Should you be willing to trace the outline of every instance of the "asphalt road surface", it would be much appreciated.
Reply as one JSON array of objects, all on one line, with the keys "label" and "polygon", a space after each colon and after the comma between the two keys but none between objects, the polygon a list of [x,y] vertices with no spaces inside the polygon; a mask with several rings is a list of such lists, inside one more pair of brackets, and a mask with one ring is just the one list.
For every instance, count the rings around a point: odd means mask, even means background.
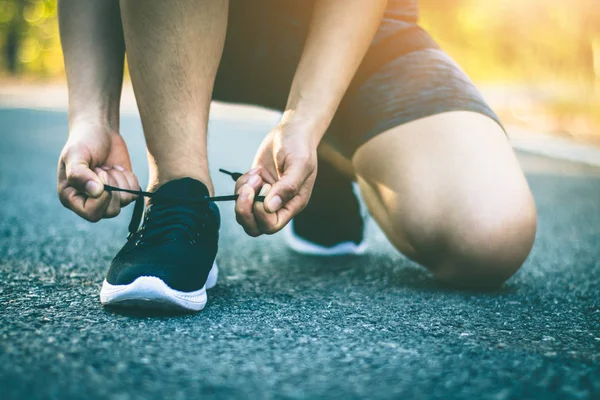
[{"label": "asphalt road surface", "polygon": [[[280,235],[251,240],[235,223],[231,204],[221,204],[224,222],[218,258],[222,273],[217,287],[209,292],[208,306],[200,314],[181,316],[115,314],[101,308],[98,293],[110,260],[124,242],[131,207],[116,219],[91,225],[62,208],[55,193],[56,160],[67,135],[67,118],[64,112],[0,109],[0,398],[112,399],[157,398],[189,399],[194,398],[464,398],[507,399],[600,398],[600,170],[533,156],[521,155],[539,210],[539,231],[533,253],[521,271],[500,290],[493,293],[465,293],[441,289],[424,270],[397,254],[372,221],[368,227],[370,249],[366,255],[354,258],[322,259],[296,255],[287,249]],[[211,167],[244,170],[249,164],[255,147],[270,125],[226,113],[210,123]],[[135,117],[125,117],[122,130],[130,146],[135,170],[144,182],[147,178],[141,126]],[[228,177],[215,175],[217,194],[229,194],[234,187]]]}]

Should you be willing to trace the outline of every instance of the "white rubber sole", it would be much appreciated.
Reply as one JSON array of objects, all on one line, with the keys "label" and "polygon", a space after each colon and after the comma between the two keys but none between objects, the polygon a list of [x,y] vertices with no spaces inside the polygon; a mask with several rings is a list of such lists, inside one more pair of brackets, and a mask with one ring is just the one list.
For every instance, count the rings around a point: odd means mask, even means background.
[{"label": "white rubber sole", "polygon": [[288,246],[297,253],[316,256],[331,256],[354,255],[360,255],[365,253],[367,249],[366,241],[364,241],[357,245],[355,242],[344,242],[331,247],[324,247],[308,241],[296,235],[293,230],[293,219],[283,230],[285,240]]},{"label": "white rubber sole", "polygon": [[138,278],[131,283],[126,285],[113,285],[104,280],[100,294],[101,305],[112,306],[147,309],[161,309],[187,311],[199,311],[203,309],[207,301],[207,297],[206,290],[215,286],[218,278],[218,267],[215,261],[212,267],[204,287],[196,291],[190,292],[184,292],[175,290],[171,288],[159,278],[150,276],[143,276]]}]

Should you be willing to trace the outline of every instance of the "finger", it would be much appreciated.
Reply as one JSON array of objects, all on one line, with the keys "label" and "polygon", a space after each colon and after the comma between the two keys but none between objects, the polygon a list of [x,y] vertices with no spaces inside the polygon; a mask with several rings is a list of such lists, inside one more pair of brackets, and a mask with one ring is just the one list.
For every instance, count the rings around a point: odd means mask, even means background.
[{"label": "finger", "polygon": [[[278,231],[280,228],[278,224],[278,215],[275,213],[270,213],[266,211],[263,202],[255,202],[253,205],[253,211],[257,226],[260,232],[267,234],[272,234]],[[270,184],[264,185],[259,194],[261,196],[267,196],[272,188]]]},{"label": "finger", "polygon": [[66,171],[65,164],[61,158],[58,163],[57,172],[57,193],[58,191],[59,198],[63,204],[64,205],[65,205],[63,195],[64,189],[68,186],[68,182],[66,176]]},{"label": "finger", "polygon": [[[112,218],[117,216],[120,212],[121,207],[120,206],[121,201],[120,198],[120,193],[116,192],[109,192],[109,197],[108,204],[103,214],[103,218]],[[108,174],[108,172],[101,169],[95,169],[102,182],[107,185],[116,186],[117,184],[116,180],[112,179],[114,178]]]},{"label": "finger", "polygon": [[127,188],[129,189],[136,190],[140,188],[139,183],[136,176],[133,173],[130,166],[127,168],[120,165],[114,165],[113,168],[114,169],[122,173],[123,175],[127,180]]},{"label": "finger", "polygon": [[91,197],[96,198],[100,197],[104,191],[102,183],[97,174],[90,169],[89,161],[79,152],[76,150],[67,150],[63,158],[65,169],[66,178],[69,185],[77,189],[80,193],[85,194]]},{"label": "finger", "polygon": [[286,225],[297,215],[304,209],[307,203],[304,199],[302,195],[300,194],[289,201],[282,207],[276,212],[277,216],[277,224],[278,230],[282,229]]},{"label": "finger", "polygon": [[310,174],[311,171],[307,171],[305,166],[289,167],[274,185],[264,201],[265,208],[268,212],[273,213],[280,209],[285,204],[296,196],[304,183]]},{"label": "finger", "polygon": [[109,196],[108,192],[103,192],[101,196],[97,198],[88,197],[86,193],[82,193],[77,189],[69,184],[66,173],[66,164],[60,159],[58,171],[58,192],[59,198],[63,206],[71,210],[81,217],[91,222],[97,222],[101,219],[108,204]]},{"label": "finger", "polygon": [[[140,190],[141,188],[138,179],[135,174],[131,171],[126,169],[123,173],[128,183],[127,188],[131,190]],[[132,201],[137,199],[138,195],[132,194]]]},{"label": "finger", "polygon": [[61,201],[65,207],[71,210],[81,217],[91,222],[97,222],[102,219],[105,211],[108,206],[110,199],[109,192],[104,192],[98,199],[91,198],[78,192],[75,188],[68,186],[61,193]]},{"label": "finger", "polygon": [[102,213],[96,213],[90,208],[86,209],[85,205],[88,198],[85,196],[78,193],[76,189],[72,187],[68,186],[59,192],[59,197],[63,206],[71,210],[81,217],[91,222],[98,222],[102,217]]},{"label": "finger", "polygon": [[257,166],[241,176],[241,177],[237,179],[235,187],[235,193],[238,193],[242,186],[247,184],[253,188],[254,192],[258,192],[258,191],[262,185],[262,180],[260,176],[261,167]]},{"label": "finger", "polygon": [[248,185],[243,185],[240,189],[238,198],[235,204],[236,221],[242,226],[247,234],[253,237],[258,237],[261,233],[257,226],[253,212],[253,206],[255,195],[254,189]]},{"label": "finger", "polygon": [[128,188],[132,190],[139,190],[141,186],[140,187],[139,181],[137,177],[132,171],[128,170],[127,170],[123,172],[123,174],[126,178],[128,183]]},{"label": "finger", "polygon": [[[116,182],[115,186],[119,188],[129,189],[129,183],[123,172],[121,172],[115,169],[111,169],[107,171],[107,173],[111,179],[112,178],[113,182]],[[116,192],[118,193],[113,192],[112,195],[118,195],[120,202],[120,207],[123,207],[130,203],[133,199],[133,195],[125,192]]]}]

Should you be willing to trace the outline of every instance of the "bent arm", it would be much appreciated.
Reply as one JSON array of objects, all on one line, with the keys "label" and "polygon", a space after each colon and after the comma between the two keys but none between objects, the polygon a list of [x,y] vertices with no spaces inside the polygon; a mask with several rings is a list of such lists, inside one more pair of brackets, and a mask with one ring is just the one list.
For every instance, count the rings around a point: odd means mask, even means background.
[{"label": "bent arm", "polygon": [[308,122],[310,139],[318,144],[331,121],[379,26],[387,4],[387,0],[317,0],[313,13],[308,35],[299,64],[294,77],[283,121],[290,120]]},{"label": "bent arm", "polygon": [[69,120],[71,125],[79,119],[83,119],[101,123],[116,131],[119,127],[119,108],[123,77],[125,47],[118,0],[59,0],[59,25],[69,92]]}]

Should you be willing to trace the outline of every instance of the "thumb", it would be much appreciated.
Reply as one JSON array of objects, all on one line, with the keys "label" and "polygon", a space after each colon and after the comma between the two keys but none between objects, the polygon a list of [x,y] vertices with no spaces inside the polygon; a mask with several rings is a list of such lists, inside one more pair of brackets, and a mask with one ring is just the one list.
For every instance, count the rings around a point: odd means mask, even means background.
[{"label": "thumb", "polygon": [[90,168],[89,161],[84,158],[81,154],[76,153],[66,154],[65,161],[65,170],[68,184],[73,187],[78,191],[85,194],[90,197],[97,198],[101,196],[104,191],[103,184],[99,177]]},{"label": "thumb", "polygon": [[302,166],[290,166],[276,183],[272,187],[264,201],[265,210],[270,213],[277,212],[285,203],[289,201],[297,195],[300,189],[309,175]]}]

